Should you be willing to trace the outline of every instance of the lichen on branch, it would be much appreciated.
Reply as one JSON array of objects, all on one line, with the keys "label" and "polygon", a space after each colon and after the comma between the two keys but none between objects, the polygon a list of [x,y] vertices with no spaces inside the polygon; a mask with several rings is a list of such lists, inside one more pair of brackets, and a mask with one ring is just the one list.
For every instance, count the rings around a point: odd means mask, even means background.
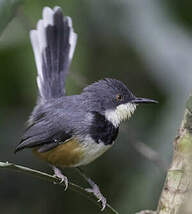
[{"label": "lichen on branch", "polygon": [[[173,142],[174,147],[174,151],[172,163],[170,168],[168,171],[167,175],[161,196],[159,202],[158,208],[157,210],[157,214],[179,214],[192,213],[192,205],[189,209],[189,203],[190,205],[189,199],[192,199],[191,195],[192,189],[192,97],[191,95],[186,105],[186,109],[184,114],[184,118],[181,124],[178,135],[175,139],[174,144]],[[190,210],[189,213],[186,209]]]}]

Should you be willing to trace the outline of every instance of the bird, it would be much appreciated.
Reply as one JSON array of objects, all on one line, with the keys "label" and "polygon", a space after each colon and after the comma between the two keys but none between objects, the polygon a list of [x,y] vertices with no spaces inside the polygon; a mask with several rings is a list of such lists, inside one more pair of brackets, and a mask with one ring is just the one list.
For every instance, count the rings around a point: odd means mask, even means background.
[{"label": "bird", "polygon": [[74,31],[71,18],[63,15],[62,8],[56,5],[53,9],[46,6],[42,12],[42,19],[39,20],[35,29],[30,31],[30,38],[36,64],[37,72],[37,81],[38,91],[37,102],[28,120],[26,129],[19,143],[15,149],[15,153],[25,149],[31,149],[35,156],[48,163],[53,167],[54,175],[61,179],[67,190],[68,184],[68,179],[61,170],[67,167],[73,168],[77,168],[92,188],[85,189],[89,192],[94,194],[101,202],[102,210],[106,208],[106,199],[102,194],[98,186],[88,177],[85,174],[80,167],[88,164],[96,159],[113,146],[118,134],[120,124],[124,121],[129,119],[135,111],[138,104],[147,103],[157,103],[157,101],[146,98],[138,98],[130,91],[124,83],[119,80],[107,78],[97,81],[85,87],[80,94],[67,96],[65,89],[66,80],[72,60],[77,40],[77,35]]}]

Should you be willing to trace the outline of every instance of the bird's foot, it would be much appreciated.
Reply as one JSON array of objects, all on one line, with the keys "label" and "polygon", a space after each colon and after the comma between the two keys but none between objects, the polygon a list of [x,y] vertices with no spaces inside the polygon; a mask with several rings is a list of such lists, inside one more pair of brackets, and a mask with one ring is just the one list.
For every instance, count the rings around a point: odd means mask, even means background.
[{"label": "bird's foot", "polygon": [[94,195],[98,200],[98,202],[101,202],[102,206],[101,212],[102,211],[105,209],[106,205],[107,204],[106,199],[102,194],[99,188],[95,183],[93,186],[92,184],[92,188],[86,188],[85,190],[90,193],[93,193]]},{"label": "bird's foot", "polygon": [[57,168],[53,166],[54,176],[55,177],[59,178],[60,180],[59,184],[60,183],[64,183],[65,185],[65,189],[64,190],[66,191],[68,187],[68,178],[62,174],[62,172]]}]

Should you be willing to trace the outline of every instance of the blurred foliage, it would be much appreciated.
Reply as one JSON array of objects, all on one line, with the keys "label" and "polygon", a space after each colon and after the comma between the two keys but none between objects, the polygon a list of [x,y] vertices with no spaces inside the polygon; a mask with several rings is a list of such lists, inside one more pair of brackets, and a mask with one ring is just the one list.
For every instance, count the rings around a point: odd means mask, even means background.
[{"label": "blurred foliage", "polygon": [[[47,5],[52,7],[58,5],[62,7],[65,14],[72,17],[74,28],[78,35],[78,42],[67,83],[67,94],[79,93],[83,87],[92,82],[105,77],[109,77],[122,80],[137,96],[153,98],[159,101],[158,105],[139,106],[135,114],[120,130],[120,134],[113,148],[96,161],[86,167],[86,171],[100,187],[110,203],[121,213],[133,213],[142,209],[155,209],[163,181],[163,170],[137,152],[132,145],[136,141],[142,141],[159,152],[161,157],[167,164],[171,156],[171,142],[176,133],[185,99],[182,91],[185,95],[189,93],[185,87],[191,75],[184,75],[181,79],[178,72],[184,72],[188,64],[182,58],[183,70],[175,72],[170,76],[171,71],[165,68],[169,62],[179,62],[179,60],[168,59],[166,63],[161,63],[158,68],[153,65],[161,60],[161,54],[157,55],[152,49],[163,46],[163,41],[151,26],[142,26],[138,20],[132,18],[133,13],[137,16],[144,14],[144,8],[141,13],[135,10],[140,4],[138,0],[131,1],[97,0],[90,1],[86,0],[79,1],[71,0],[32,0],[26,0],[18,7],[18,0],[0,0],[0,30],[6,28],[0,38],[0,134],[0,161],[11,161],[43,170],[50,170],[46,163],[41,162],[33,157],[30,151],[21,152],[15,156],[13,152],[15,146],[18,142],[24,128],[24,124],[36,101],[36,70],[31,46],[28,34],[30,29],[35,27],[37,20],[41,18],[42,8]],[[23,175],[0,171],[0,192],[1,214],[34,213],[38,214],[67,213],[98,213],[94,205],[78,195],[70,192],[64,192],[62,188]],[[159,12],[166,9],[169,18],[174,20],[175,25],[181,26],[183,30],[192,23],[191,5],[188,0],[180,1],[170,1],[153,1],[159,4]],[[136,24],[144,32],[151,32],[147,39],[155,39],[156,44],[152,43],[148,46],[142,46],[137,36],[129,37],[136,30]],[[72,180],[85,185],[81,179],[70,168],[64,171]],[[170,115],[174,118],[172,124],[167,127],[168,121]],[[152,58],[146,58],[147,50],[151,51]],[[144,0],[144,3],[152,4],[151,0]],[[154,18],[145,19],[147,24]],[[175,57],[180,53],[171,51]],[[163,32],[164,27],[158,29]],[[13,16],[13,20],[7,25]],[[161,80],[159,74],[163,74]],[[190,46],[186,45],[187,51]],[[175,111],[177,108],[181,112]],[[163,127],[167,128],[163,132]],[[127,3],[127,6],[122,3]]]},{"label": "blurred foliage", "polygon": [[17,6],[23,2],[23,0],[0,0],[0,33],[2,33],[2,32],[11,19],[12,18],[14,17],[16,8],[19,7]]},{"label": "blurred foliage", "polygon": [[192,2],[187,0],[180,1],[178,0],[168,0],[167,2],[166,0],[166,4],[168,1],[168,5],[170,9],[172,9],[173,14],[175,14],[175,15],[182,23],[183,24],[187,27],[191,28],[192,27],[191,22],[192,24],[192,13],[191,15]]}]

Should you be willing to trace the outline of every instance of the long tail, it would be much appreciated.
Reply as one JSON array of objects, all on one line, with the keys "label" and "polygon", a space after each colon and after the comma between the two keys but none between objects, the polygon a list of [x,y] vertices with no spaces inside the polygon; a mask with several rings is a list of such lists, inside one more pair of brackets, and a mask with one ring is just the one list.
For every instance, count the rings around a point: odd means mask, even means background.
[{"label": "long tail", "polygon": [[64,17],[62,11],[60,7],[55,7],[53,10],[46,6],[43,10],[43,18],[37,22],[37,30],[31,30],[30,37],[35,58],[36,65],[38,73],[37,79],[37,83],[41,100],[48,100],[48,99],[60,97],[65,95],[65,84],[66,76],[68,72],[72,59],[76,44],[77,34],[73,32],[72,22],[70,17]]}]

